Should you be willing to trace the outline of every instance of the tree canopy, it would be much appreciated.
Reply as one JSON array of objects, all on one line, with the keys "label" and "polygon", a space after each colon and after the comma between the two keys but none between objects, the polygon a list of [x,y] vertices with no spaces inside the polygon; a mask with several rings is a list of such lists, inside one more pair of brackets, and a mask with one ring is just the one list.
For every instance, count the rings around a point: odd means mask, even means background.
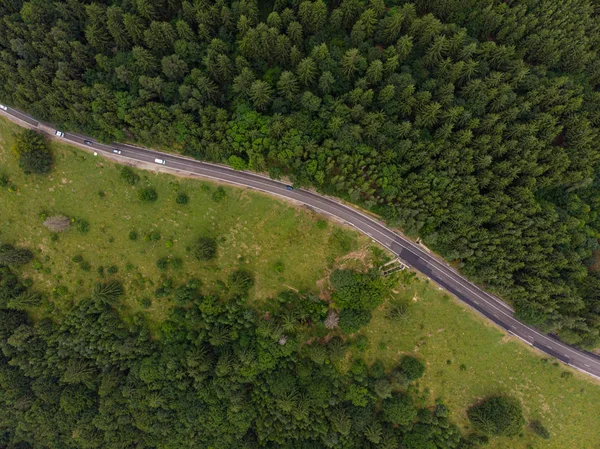
[{"label": "tree canopy", "polygon": [[[119,281],[99,282],[91,292],[81,292],[82,298],[57,323],[46,318],[32,322],[21,309],[47,302],[25,287],[8,267],[0,265],[0,436],[3,447],[36,448],[198,448],[302,448],[306,447],[395,448],[412,433],[419,432],[426,448],[465,449],[475,447],[461,437],[458,428],[449,421],[444,407],[420,408],[410,393],[390,389],[391,381],[380,362],[369,368],[362,359],[348,354],[348,347],[339,336],[326,340],[316,334],[311,320],[319,315],[306,313],[305,300],[288,295],[270,315],[259,315],[246,305],[241,287],[248,287],[248,276],[238,271],[229,281],[242,284],[235,296],[226,300],[203,293],[197,280],[176,287],[176,306],[154,336],[140,314],[124,320],[114,307],[125,293]],[[346,358],[351,364],[351,369],[344,368]]]},{"label": "tree canopy", "polygon": [[14,0],[0,2],[0,99],[66,129],[88,133],[106,141],[130,140],[244,168],[290,176],[297,185],[309,185],[361,204],[423,241],[456,265],[465,274],[513,303],[520,318],[584,347],[594,347],[600,340],[600,300],[588,267],[598,246],[600,193],[598,177],[600,105],[600,30],[592,0],[436,1],[397,2],[344,0],[338,2],[278,0],[271,5],[253,0],[160,0],[70,1]]}]

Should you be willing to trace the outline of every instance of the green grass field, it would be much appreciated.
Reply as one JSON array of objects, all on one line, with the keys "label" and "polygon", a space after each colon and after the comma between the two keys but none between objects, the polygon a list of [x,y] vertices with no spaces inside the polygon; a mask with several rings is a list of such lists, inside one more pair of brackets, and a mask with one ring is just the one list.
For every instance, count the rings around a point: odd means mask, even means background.
[{"label": "green grass field", "polygon": [[[116,266],[127,291],[123,313],[141,311],[140,298],[152,298],[152,306],[145,311],[152,323],[159,323],[172,303],[164,299],[154,299],[154,290],[171,277],[176,285],[192,278],[202,279],[207,289],[239,266],[255,272],[256,284],[251,293],[255,301],[268,297],[283,289],[318,290],[331,265],[360,269],[370,262],[372,246],[367,239],[303,209],[255,192],[224,186],[226,197],[216,202],[213,197],[217,184],[139,170],[141,181],[136,187],[129,186],[119,178],[120,165],[63,144],[52,143],[55,159],[55,170],[47,177],[25,176],[18,167],[16,157],[9,150],[18,127],[0,118],[0,174],[7,174],[17,191],[0,190],[0,243],[5,241],[33,248],[37,261],[21,269],[22,275],[33,280],[36,288],[47,293],[57,286],[67,287],[63,296],[53,295],[55,317],[90,291],[99,278],[97,266]],[[490,449],[600,449],[600,385],[578,373],[564,377],[563,373],[572,371],[549,360],[502,332],[475,313],[428,282],[418,279],[407,285],[398,286],[396,296],[410,304],[410,316],[404,323],[392,322],[385,318],[385,306],[375,313],[372,322],[362,332],[369,337],[371,347],[364,355],[370,362],[379,359],[391,368],[403,353],[416,353],[426,361],[428,370],[417,386],[431,399],[442,397],[451,410],[451,417],[465,432],[469,431],[465,410],[473,401],[491,394],[507,393],[521,400],[527,419],[540,419],[553,436],[546,442],[525,429],[521,438],[491,440]],[[91,227],[87,234],[79,233],[74,226],[54,241],[42,222],[40,213],[53,214],[58,213],[87,220]],[[202,234],[219,239],[218,257],[212,262],[199,262],[186,250]],[[181,257],[184,267],[161,272],[154,264],[162,256]],[[157,189],[159,197],[155,204],[141,204],[137,197],[137,189],[150,185]],[[84,271],[71,258],[79,254],[91,264],[91,271]],[[184,206],[174,203],[178,192],[188,193],[191,202]],[[144,235],[157,230],[162,235],[159,241],[145,242]],[[139,235],[135,242],[128,238],[132,229]],[[351,251],[356,251],[348,258],[342,257]]]},{"label": "green grass field", "polygon": [[429,390],[429,399],[442,398],[451,410],[454,421],[463,429],[468,430],[466,410],[474,401],[492,394],[505,393],[519,399],[522,403],[526,419],[539,419],[551,432],[551,440],[544,440],[526,429],[521,437],[491,440],[490,449],[598,449],[600,445],[600,383],[592,381],[589,377],[555,362],[525,345],[514,337],[510,337],[473,311],[429,282],[418,279],[408,285],[397,289],[397,298],[409,303],[409,317],[403,324],[385,319],[385,308],[376,312],[372,321],[363,331],[372,345],[366,355],[371,362],[378,358],[389,366],[394,365],[402,353],[415,353],[426,361],[427,371],[418,384],[421,391]]},{"label": "green grass field", "polygon": [[[141,178],[136,186],[130,186],[120,179],[120,166],[108,160],[64,144],[52,143],[56,166],[49,176],[24,175],[11,148],[14,136],[22,128],[0,119],[0,174],[8,175],[17,192],[1,189],[0,241],[25,246],[35,251],[36,261],[20,270],[22,275],[33,280],[37,289],[48,292],[57,286],[67,287],[62,296],[55,293],[53,301],[59,312],[90,291],[100,278],[97,272],[99,265],[106,269],[115,265],[119,272],[114,275],[125,283],[127,308],[132,312],[140,310],[140,298],[151,298],[152,306],[146,311],[151,321],[160,321],[170,305],[166,299],[153,299],[154,292],[169,277],[177,285],[191,278],[198,278],[207,286],[214,286],[217,279],[225,280],[228,273],[242,267],[255,273],[256,281],[251,294],[256,299],[267,298],[283,289],[314,290],[318,279],[323,278],[335,259],[369,241],[353,231],[334,226],[315,213],[256,192],[223,186],[226,197],[218,201],[213,198],[217,184],[136,169]],[[78,232],[75,225],[52,241],[50,231],[43,226],[42,213],[49,215],[60,214],[88,221],[91,229],[85,234]],[[200,262],[188,251],[198,238],[207,235],[219,241],[216,261]],[[184,264],[180,270],[169,268],[165,273],[156,268],[156,260],[164,256],[180,257]],[[156,203],[141,204],[136,190],[151,185],[159,193]],[[71,259],[80,254],[92,267],[86,272]],[[187,205],[176,204],[175,199],[179,192],[187,193],[190,199]],[[153,231],[161,232],[161,240],[145,241],[143,237]],[[129,240],[130,231],[137,232],[137,241]]]}]

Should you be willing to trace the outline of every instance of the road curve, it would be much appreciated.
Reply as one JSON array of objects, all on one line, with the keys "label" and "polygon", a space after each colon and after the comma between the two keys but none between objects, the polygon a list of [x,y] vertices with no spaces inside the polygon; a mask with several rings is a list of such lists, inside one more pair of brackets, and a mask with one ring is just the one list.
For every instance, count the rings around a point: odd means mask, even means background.
[{"label": "road curve", "polygon": [[[430,253],[424,248],[390,229],[383,223],[334,199],[309,191],[300,189],[288,190],[285,184],[257,174],[235,170],[226,166],[208,163],[180,156],[125,144],[116,143],[108,145],[96,141],[89,137],[73,133],[65,133],[61,139],[95,152],[107,154],[124,160],[128,159],[153,164],[156,158],[164,160],[166,164],[156,165],[176,172],[190,174],[213,179],[257,190],[291,199],[344,221],[397,255],[405,264],[422,273],[499,326],[529,345],[571,366],[600,380],[600,357],[566,344],[551,335],[546,335],[514,318],[513,309],[496,297],[484,291],[466,279],[445,263]],[[19,124],[54,136],[54,128],[38,121],[30,116],[12,108],[0,109],[2,115]],[[121,152],[115,155],[115,149]]]}]

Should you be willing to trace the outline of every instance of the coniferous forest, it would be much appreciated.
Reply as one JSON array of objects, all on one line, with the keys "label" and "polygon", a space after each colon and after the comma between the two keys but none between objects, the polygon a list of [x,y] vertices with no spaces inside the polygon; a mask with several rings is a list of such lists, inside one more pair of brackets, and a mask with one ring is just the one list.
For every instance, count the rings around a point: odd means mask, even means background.
[{"label": "coniferous forest", "polygon": [[590,349],[600,342],[600,275],[588,269],[598,246],[600,193],[598,172],[600,109],[600,35],[597,3],[591,0],[441,1],[356,0],[324,1],[134,0],[91,1],[1,0],[0,9],[0,97],[3,102],[68,129],[87,133],[106,141],[130,140],[277,176],[289,175],[297,185],[312,186],[368,207],[408,233],[417,236],[472,278],[514,303],[520,318],[568,341]]},{"label": "coniferous forest", "polygon": [[[488,442],[487,436],[475,433],[464,437],[449,420],[447,407],[439,400],[434,407],[425,407],[426,396],[414,388],[414,382],[422,376],[426,365],[415,357],[404,356],[390,373],[380,361],[368,366],[359,354],[349,358],[348,349],[365,343],[337,335],[325,340],[314,327],[325,318],[321,301],[308,300],[292,292],[284,293],[273,303],[266,318],[244,303],[248,288],[231,288],[225,298],[202,294],[196,281],[177,286],[174,295],[176,306],[161,326],[159,341],[151,335],[142,315],[135,315],[126,323],[114,307],[124,290],[118,281],[101,282],[90,292],[81,292],[81,301],[58,323],[47,318],[32,322],[24,311],[41,303],[40,294],[27,287],[6,265],[0,268],[0,446],[7,449],[56,448],[216,448],[349,448],[414,449],[473,449]],[[371,299],[384,298],[376,293],[385,288],[380,278],[355,280],[363,292],[371,291]],[[5,245],[1,249],[3,264],[16,250]],[[523,419],[518,408],[513,420],[518,431],[523,429]],[[499,434],[496,429],[476,428],[483,433]],[[500,421],[507,422],[507,412],[500,410]],[[348,289],[348,272],[340,275]]]}]

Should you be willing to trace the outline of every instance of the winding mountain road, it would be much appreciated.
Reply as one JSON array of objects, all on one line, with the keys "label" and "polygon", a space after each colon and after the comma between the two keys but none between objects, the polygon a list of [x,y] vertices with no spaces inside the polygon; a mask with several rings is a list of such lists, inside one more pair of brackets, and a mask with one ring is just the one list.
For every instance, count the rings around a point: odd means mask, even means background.
[{"label": "winding mountain road", "polygon": [[[455,270],[432,254],[426,249],[390,229],[383,223],[357,210],[332,199],[310,191],[299,189],[288,190],[285,184],[257,174],[235,170],[225,166],[203,162],[180,156],[124,144],[102,144],[88,137],[72,133],[65,133],[61,139],[86,149],[117,158],[153,164],[162,169],[209,178],[261,191],[294,200],[345,222],[371,238],[398,256],[405,264],[422,273],[509,333],[519,338],[527,344],[583,372],[600,379],[600,357],[565,344],[552,336],[546,335],[514,318],[513,309],[496,297],[484,291],[463,277]],[[19,124],[54,136],[55,129],[15,109],[7,108],[6,110],[0,109],[0,114]],[[164,165],[155,163],[156,158],[164,160]],[[119,150],[121,154],[116,154],[113,150]]]}]

